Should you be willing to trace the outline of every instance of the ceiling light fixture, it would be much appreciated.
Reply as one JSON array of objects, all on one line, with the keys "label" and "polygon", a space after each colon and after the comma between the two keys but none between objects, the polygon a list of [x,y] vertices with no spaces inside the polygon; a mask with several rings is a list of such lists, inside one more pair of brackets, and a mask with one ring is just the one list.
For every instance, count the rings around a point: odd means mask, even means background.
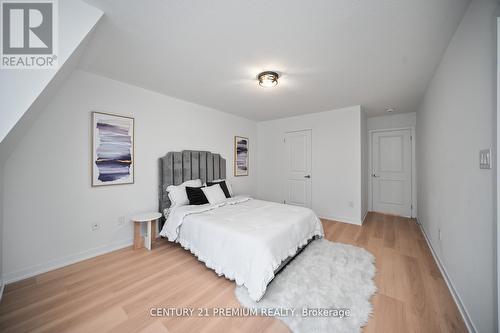
[{"label": "ceiling light fixture", "polygon": [[273,87],[277,85],[279,76],[278,73],[271,71],[266,71],[261,73],[257,76],[259,83],[259,85],[263,87]]},{"label": "ceiling light fixture", "polygon": [[395,109],[391,107],[388,107],[384,110],[388,113],[396,112],[395,111]]}]

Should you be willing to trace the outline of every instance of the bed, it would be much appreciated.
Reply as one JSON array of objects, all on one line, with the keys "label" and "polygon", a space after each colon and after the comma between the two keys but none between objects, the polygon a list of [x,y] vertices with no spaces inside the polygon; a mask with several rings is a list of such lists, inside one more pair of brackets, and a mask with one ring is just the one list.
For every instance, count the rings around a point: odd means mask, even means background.
[{"label": "bed", "polygon": [[160,235],[192,252],[197,258],[219,274],[247,288],[250,297],[257,302],[265,293],[268,284],[280,270],[314,239],[324,236],[322,226],[317,216],[310,209],[254,199],[247,196],[236,196],[214,205],[185,206],[170,208],[170,202],[166,190],[169,185],[178,185],[188,180],[200,179],[204,182],[226,178],[226,162],[220,155],[202,151],[185,151],[181,152],[170,152],[160,160],[160,211],[169,217],[162,223]]}]

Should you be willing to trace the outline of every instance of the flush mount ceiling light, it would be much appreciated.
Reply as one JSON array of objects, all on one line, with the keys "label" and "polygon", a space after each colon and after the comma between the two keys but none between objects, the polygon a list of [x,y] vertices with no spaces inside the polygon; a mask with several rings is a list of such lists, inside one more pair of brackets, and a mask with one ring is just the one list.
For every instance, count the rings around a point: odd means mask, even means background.
[{"label": "flush mount ceiling light", "polygon": [[395,109],[391,107],[388,107],[384,110],[388,113],[392,113],[395,112]]},{"label": "flush mount ceiling light", "polygon": [[271,71],[266,71],[261,73],[257,76],[259,83],[259,85],[263,87],[273,87],[277,85],[279,76],[278,73]]}]

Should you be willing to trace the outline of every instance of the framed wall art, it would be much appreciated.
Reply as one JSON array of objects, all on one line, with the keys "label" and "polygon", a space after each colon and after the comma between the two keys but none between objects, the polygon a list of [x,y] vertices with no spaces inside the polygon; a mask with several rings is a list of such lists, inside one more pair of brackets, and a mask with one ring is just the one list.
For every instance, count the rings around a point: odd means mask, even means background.
[{"label": "framed wall art", "polygon": [[238,136],[234,136],[234,176],[248,176],[249,168],[249,142],[248,138]]},{"label": "framed wall art", "polygon": [[109,185],[130,184],[134,184],[134,118],[106,113],[96,112],[92,112],[92,186],[102,186]]}]

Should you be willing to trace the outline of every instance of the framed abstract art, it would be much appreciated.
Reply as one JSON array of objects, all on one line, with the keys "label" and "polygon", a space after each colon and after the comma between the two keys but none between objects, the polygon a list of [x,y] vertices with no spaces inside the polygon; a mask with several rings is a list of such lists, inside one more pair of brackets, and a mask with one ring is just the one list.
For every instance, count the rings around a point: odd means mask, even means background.
[{"label": "framed abstract art", "polygon": [[248,176],[249,168],[249,142],[248,138],[236,136],[234,138],[234,176]]},{"label": "framed abstract art", "polygon": [[134,184],[134,118],[106,113],[96,112],[92,112],[92,186],[100,186],[126,184]]}]

